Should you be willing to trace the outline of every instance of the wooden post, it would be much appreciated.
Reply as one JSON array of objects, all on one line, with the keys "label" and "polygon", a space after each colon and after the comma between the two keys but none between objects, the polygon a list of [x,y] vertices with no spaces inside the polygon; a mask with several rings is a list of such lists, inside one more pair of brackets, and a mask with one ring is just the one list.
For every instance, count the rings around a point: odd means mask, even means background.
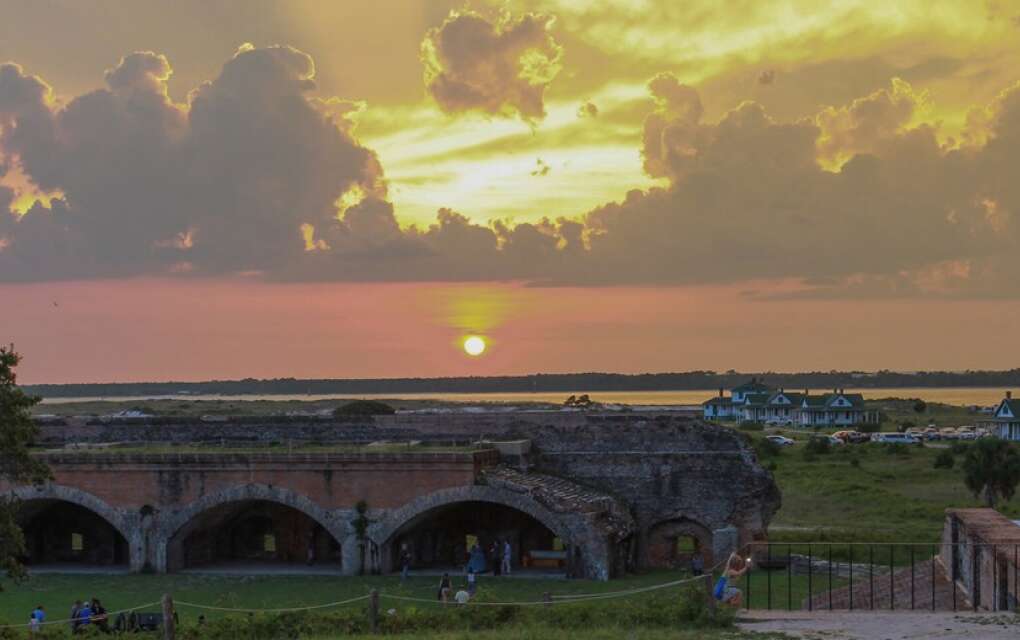
[{"label": "wooden post", "polygon": [[552,597],[550,592],[546,591],[547,592],[543,592],[543,596],[542,597],[543,601],[546,605],[547,606],[552,604]]},{"label": "wooden post", "polygon": [[370,594],[368,611],[370,628],[372,633],[378,633],[379,603],[379,594],[377,589],[371,589]]},{"label": "wooden post", "polygon": [[705,586],[706,606],[710,616],[714,617],[716,610],[716,600],[714,595],[713,580],[711,573],[703,575],[703,581]]},{"label": "wooden post", "polygon": [[175,635],[174,609],[171,594],[164,594],[162,598],[163,636],[163,640],[175,640]]}]

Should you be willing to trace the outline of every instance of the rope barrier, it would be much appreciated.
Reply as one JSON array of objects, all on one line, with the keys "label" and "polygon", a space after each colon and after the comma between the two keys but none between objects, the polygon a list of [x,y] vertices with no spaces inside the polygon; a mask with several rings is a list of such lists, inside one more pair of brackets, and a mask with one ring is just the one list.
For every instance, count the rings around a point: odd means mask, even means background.
[{"label": "rope barrier", "polygon": [[[119,614],[132,612],[137,610],[160,605],[162,601],[158,601],[150,603],[106,613],[107,617],[115,616]],[[68,624],[73,622],[77,619],[70,618],[57,620],[45,621],[37,624],[41,626],[60,624]],[[0,629],[19,628],[27,628],[32,626],[31,622],[27,623],[0,625]]]},{"label": "rope barrier", "polygon": [[302,607],[259,609],[220,607],[187,602],[186,601],[174,600],[175,606],[181,606],[207,610],[243,613],[280,613],[313,610],[337,607],[342,606],[356,602],[369,599],[370,595],[365,595],[346,600]]},{"label": "rope barrier", "polygon": [[[572,604],[580,602],[620,598],[678,586],[703,580],[704,576],[693,577],[642,587],[612,592],[552,595],[551,600],[494,602],[468,601],[468,606],[531,606],[561,604]],[[234,613],[283,613],[333,608],[367,600],[372,596],[364,595],[346,600],[308,606],[264,609],[223,607],[177,600],[174,601],[175,606]],[[397,601],[414,602],[429,604],[450,604],[438,600],[399,595],[381,592],[378,597]],[[159,605],[160,601],[106,613],[107,617]],[[30,627],[32,623],[0,625],[0,629]],[[47,621],[39,624],[46,625],[72,623],[73,619]],[[708,576],[727,562],[722,560],[706,571]],[[753,544],[740,548],[740,553]]]}]

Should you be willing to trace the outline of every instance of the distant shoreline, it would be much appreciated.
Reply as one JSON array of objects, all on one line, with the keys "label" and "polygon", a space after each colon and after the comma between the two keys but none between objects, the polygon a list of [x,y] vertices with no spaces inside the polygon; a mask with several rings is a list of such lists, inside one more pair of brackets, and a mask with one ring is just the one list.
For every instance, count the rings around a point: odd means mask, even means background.
[{"label": "distant shoreline", "polygon": [[118,398],[161,397],[186,399],[192,396],[249,396],[253,397],[346,395],[359,396],[446,394],[482,395],[489,394],[507,394],[639,392],[694,392],[717,393],[720,388],[729,389],[755,377],[776,388],[821,390],[834,388],[873,389],[1020,389],[1020,369],[1005,371],[935,372],[900,373],[896,372],[721,373],[703,372],[636,374],[597,373],[445,378],[338,379],[269,379],[217,380],[198,382],[147,382],[125,383],[45,384],[23,385],[26,392],[48,398]]}]

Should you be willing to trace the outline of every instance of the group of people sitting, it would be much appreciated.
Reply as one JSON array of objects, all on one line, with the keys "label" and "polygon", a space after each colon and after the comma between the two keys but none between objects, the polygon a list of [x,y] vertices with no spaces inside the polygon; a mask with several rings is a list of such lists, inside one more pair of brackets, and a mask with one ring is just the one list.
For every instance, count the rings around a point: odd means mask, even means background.
[{"label": "group of people sitting", "polygon": [[76,600],[71,609],[70,616],[70,624],[72,632],[77,632],[89,625],[94,625],[105,633],[110,631],[107,611],[98,598],[93,597],[92,599],[80,600]]},{"label": "group of people sitting", "polygon": [[477,594],[477,574],[473,567],[468,567],[466,588],[459,589],[454,593],[451,579],[449,573],[444,573],[439,584],[437,596],[439,601],[443,603],[450,603],[451,593],[454,601],[458,604],[467,604]]}]

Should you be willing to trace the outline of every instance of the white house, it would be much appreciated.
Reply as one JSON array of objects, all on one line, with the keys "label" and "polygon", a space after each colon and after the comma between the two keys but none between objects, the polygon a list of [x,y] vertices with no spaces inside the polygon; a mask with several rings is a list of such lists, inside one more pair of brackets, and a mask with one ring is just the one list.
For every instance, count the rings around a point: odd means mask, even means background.
[{"label": "white house", "polygon": [[1005,397],[995,409],[991,419],[984,423],[994,435],[1006,440],[1020,441],[1020,400],[1012,399],[1012,391],[1007,391]]},{"label": "white house", "polygon": [[847,426],[879,422],[878,412],[866,409],[862,393],[847,393],[842,389],[834,389],[832,393],[812,395],[806,390],[802,392],[787,392],[783,389],[776,390],[752,377],[752,380],[731,390],[731,396],[726,398],[721,389],[718,396],[702,403],[704,418],[710,420],[730,420],[774,423],[810,427]]}]

